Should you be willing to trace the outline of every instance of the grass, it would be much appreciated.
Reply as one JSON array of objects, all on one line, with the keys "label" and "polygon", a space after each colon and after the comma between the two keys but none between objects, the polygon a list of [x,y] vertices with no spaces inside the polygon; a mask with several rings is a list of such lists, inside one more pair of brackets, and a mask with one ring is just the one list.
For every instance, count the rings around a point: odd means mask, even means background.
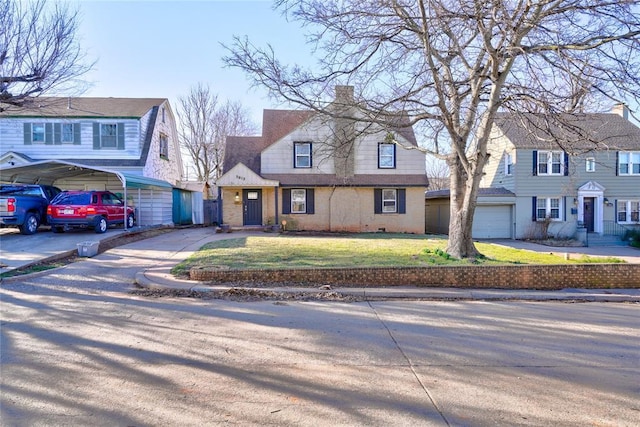
[{"label": "grass", "polygon": [[623,262],[615,258],[600,258],[584,257],[566,260],[560,256],[523,250],[487,243],[477,243],[476,247],[485,256],[474,260],[459,260],[451,257],[444,251],[447,241],[441,238],[428,238],[416,235],[367,233],[346,236],[318,237],[292,236],[283,235],[257,236],[216,241],[203,246],[200,250],[172,269],[174,275],[185,276],[192,267],[207,266],[215,266],[232,269],[263,269],[317,267],[379,267],[392,266],[403,267],[452,265],[556,264],[606,262]]}]

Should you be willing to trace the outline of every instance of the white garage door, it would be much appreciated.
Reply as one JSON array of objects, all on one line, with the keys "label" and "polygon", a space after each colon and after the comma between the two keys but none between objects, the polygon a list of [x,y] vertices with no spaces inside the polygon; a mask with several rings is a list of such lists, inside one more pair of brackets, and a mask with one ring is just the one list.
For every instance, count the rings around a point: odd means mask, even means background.
[{"label": "white garage door", "polygon": [[511,205],[501,206],[477,206],[475,212],[472,233],[473,238],[491,239],[494,238],[511,238],[512,219],[511,218]]}]

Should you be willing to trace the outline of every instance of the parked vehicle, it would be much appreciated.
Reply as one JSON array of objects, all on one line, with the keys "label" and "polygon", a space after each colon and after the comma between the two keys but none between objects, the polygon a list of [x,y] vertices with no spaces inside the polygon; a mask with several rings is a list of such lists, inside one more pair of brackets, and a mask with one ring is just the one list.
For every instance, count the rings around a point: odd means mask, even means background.
[{"label": "parked vehicle", "polygon": [[108,191],[63,191],[56,196],[47,209],[47,218],[53,232],[59,233],[71,228],[93,228],[96,233],[104,233],[110,225],[124,224],[126,218],[126,228],[132,228],[135,223],[134,210],[127,205],[125,214],[125,203],[116,195]]},{"label": "parked vehicle", "polygon": [[45,185],[6,184],[0,186],[0,227],[15,227],[19,228],[21,233],[27,235],[36,233],[41,224],[46,221],[47,206],[54,197],[62,191],[59,188]]}]

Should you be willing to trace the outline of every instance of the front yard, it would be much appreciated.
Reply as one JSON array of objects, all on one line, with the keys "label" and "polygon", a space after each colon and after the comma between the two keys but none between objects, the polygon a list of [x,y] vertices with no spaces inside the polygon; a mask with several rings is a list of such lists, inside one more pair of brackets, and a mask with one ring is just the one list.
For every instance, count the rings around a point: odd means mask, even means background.
[{"label": "front yard", "polygon": [[601,258],[585,257],[566,260],[559,256],[511,248],[489,243],[476,243],[477,247],[486,257],[473,260],[459,260],[451,258],[444,251],[447,241],[442,238],[430,238],[418,235],[390,234],[356,234],[345,236],[322,236],[318,237],[282,235],[270,235],[228,239],[209,243],[183,262],[173,268],[172,273],[179,276],[188,276],[190,268],[212,266],[231,269],[268,269],[320,267],[417,267],[439,265],[473,265],[543,264],[608,263],[623,261],[613,258]]}]

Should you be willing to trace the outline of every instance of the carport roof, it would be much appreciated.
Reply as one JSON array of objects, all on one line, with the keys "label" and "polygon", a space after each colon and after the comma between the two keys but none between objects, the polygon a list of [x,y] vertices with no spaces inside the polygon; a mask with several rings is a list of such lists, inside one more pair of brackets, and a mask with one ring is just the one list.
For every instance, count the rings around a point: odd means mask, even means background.
[{"label": "carport roof", "polygon": [[165,181],[121,172],[107,169],[100,168],[59,160],[44,160],[22,165],[10,167],[0,168],[0,182],[12,182],[33,184],[36,183],[52,185],[57,179],[69,178],[89,174],[96,171],[116,175],[123,185],[123,187],[132,188],[172,188],[172,185]]}]

